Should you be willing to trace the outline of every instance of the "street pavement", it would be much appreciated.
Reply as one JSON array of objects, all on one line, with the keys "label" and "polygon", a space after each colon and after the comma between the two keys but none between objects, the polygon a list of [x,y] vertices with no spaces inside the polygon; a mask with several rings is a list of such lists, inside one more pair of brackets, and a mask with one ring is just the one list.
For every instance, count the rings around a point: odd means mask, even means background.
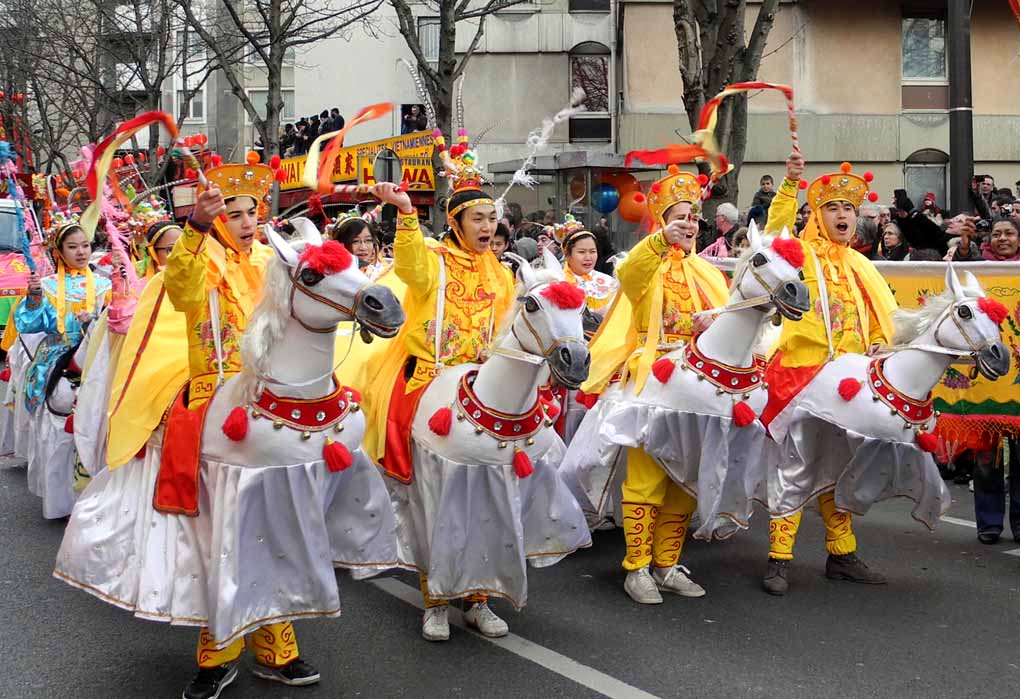
[{"label": "street pavement", "polygon": [[[1015,697],[1020,683],[1020,593],[1020,546],[1007,534],[997,547],[979,544],[973,526],[972,497],[965,487],[953,486],[952,518],[931,534],[909,517],[909,502],[885,503],[855,522],[861,558],[890,578],[888,586],[868,587],[825,579],[824,531],[816,514],[804,516],[788,597],[772,598],[759,589],[767,551],[767,518],[758,512],[749,531],[723,543],[688,542],[682,561],[709,593],[699,600],[670,596],[659,606],[637,606],[623,593],[623,540],[620,530],[596,533],[594,546],[548,569],[530,571],[528,608],[518,614],[500,600],[492,605],[510,624],[512,637],[494,643],[456,627],[445,645],[421,640],[415,578],[401,573],[373,582],[340,581],[345,610],[341,618],[296,622],[301,653],[321,670],[323,680],[312,688],[290,688],[261,681],[246,671],[252,660],[245,657],[239,679],[223,693],[224,698],[415,697],[611,697],[623,699],[658,697]],[[43,520],[40,501],[27,492],[25,471],[0,458],[0,525],[5,540],[0,557],[0,617],[8,628],[0,643],[6,670],[0,674],[0,698],[178,697],[193,673],[196,630],[144,621],[52,578],[51,571],[65,522]]]}]

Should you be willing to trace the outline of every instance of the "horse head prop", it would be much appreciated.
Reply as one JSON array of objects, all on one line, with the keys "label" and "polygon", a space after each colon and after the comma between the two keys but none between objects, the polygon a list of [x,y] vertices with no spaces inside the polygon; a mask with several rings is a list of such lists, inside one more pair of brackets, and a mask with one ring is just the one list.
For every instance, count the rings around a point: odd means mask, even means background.
[{"label": "horse head prop", "polygon": [[355,260],[343,245],[335,241],[325,241],[313,223],[304,217],[290,220],[300,240],[295,243],[286,240],[269,225],[265,225],[265,233],[289,282],[289,315],[306,330],[319,333],[333,333],[339,322],[352,320],[360,325],[362,338],[368,343],[373,335],[388,338],[396,335],[406,318],[400,302],[388,288],[370,282],[359,270]]},{"label": "horse head prop", "polygon": [[947,268],[945,277],[946,291],[930,300],[918,311],[898,310],[894,317],[896,324],[895,344],[963,359],[968,358],[974,362],[974,371],[989,380],[996,380],[1009,372],[1011,355],[1001,338],[1000,325],[1009,313],[1003,304],[987,296],[976,277],[971,272],[965,272],[962,283],[951,263]]},{"label": "horse head prop", "polygon": [[734,280],[731,286],[731,306],[748,307],[774,308],[781,316],[794,321],[799,320],[810,309],[809,292],[803,281],[804,252],[799,242],[791,238],[785,227],[780,236],[768,241],[760,235],[756,224],[752,220],[748,232],[749,250],[741,259],[734,273]]},{"label": "horse head prop", "polygon": [[[495,353],[518,350],[527,355],[545,360],[554,379],[568,389],[577,389],[587,377],[590,366],[590,355],[584,338],[583,317],[585,306],[585,294],[580,288],[566,281],[561,265],[547,249],[544,254],[544,270],[535,270],[525,259],[512,255],[517,267],[518,291],[518,307],[513,315],[503,341],[499,343]],[[517,347],[505,347],[507,338]]]}]

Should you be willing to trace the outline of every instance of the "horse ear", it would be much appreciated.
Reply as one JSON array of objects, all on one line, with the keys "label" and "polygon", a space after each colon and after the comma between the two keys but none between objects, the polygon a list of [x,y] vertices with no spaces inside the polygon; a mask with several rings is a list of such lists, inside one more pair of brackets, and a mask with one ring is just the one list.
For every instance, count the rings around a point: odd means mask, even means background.
[{"label": "horse ear", "polygon": [[543,267],[545,270],[554,274],[557,281],[564,281],[565,277],[562,265],[548,247],[543,248]]},{"label": "horse ear", "polygon": [[964,288],[957,275],[952,263],[948,263],[947,267],[945,283],[947,288],[951,290],[956,301],[961,301],[965,299]]},{"label": "horse ear", "polygon": [[792,238],[791,237],[788,227],[784,226],[779,237],[784,240]]},{"label": "horse ear", "polygon": [[986,295],[984,290],[977,277],[971,271],[965,271],[963,277],[963,282],[964,288],[979,297],[982,297]]},{"label": "horse ear", "polygon": [[289,267],[296,268],[299,263],[299,258],[298,254],[286,239],[282,236],[269,224],[264,224],[264,231],[267,239],[280,260]]},{"label": "horse ear", "polygon": [[505,252],[503,256],[513,260],[517,267],[516,274],[518,280],[525,290],[529,290],[537,283],[536,274],[528,261],[515,253]]},{"label": "horse ear", "polygon": [[297,217],[289,220],[291,224],[300,238],[309,245],[322,245],[323,241],[321,234],[315,224],[309,219],[305,217]]},{"label": "horse ear", "polygon": [[752,219],[748,228],[747,238],[752,251],[757,252],[761,251],[763,246],[762,239],[757,226],[756,222]]}]

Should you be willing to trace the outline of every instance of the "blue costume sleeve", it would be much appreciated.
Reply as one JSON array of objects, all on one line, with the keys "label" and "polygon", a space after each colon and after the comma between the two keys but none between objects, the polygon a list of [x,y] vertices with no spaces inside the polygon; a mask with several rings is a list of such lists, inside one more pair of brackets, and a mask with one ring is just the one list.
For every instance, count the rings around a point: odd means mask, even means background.
[{"label": "blue costume sleeve", "polygon": [[39,332],[52,333],[57,332],[57,325],[56,310],[44,296],[41,296],[39,305],[34,308],[29,308],[27,298],[19,302],[14,314],[14,322],[19,333],[24,334],[41,333]]}]

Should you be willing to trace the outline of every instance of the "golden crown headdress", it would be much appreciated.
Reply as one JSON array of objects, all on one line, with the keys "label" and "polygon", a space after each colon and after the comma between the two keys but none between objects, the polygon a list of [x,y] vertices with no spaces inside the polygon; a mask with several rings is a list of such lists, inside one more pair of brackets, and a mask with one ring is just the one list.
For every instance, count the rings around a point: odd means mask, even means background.
[{"label": "golden crown headdress", "polygon": [[441,175],[450,179],[454,193],[466,189],[480,189],[482,185],[486,183],[478,166],[476,152],[470,148],[470,140],[466,129],[462,127],[457,130],[457,143],[448,148],[444,136],[438,128],[433,131],[433,139],[443,164]]},{"label": "golden crown headdress", "polygon": [[68,230],[75,227],[80,227],[80,211],[66,210],[54,206],[50,219],[51,223],[47,237],[47,243],[52,247],[57,248],[61,239]]},{"label": "golden crown headdress", "polygon": [[343,224],[356,219],[371,223],[377,222],[382,210],[382,204],[379,204],[364,213],[359,213],[357,206],[353,207],[349,210],[338,214],[334,222],[334,229],[338,229]]},{"label": "golden crown headdress", "polygon": [[240,196],[248,196],[253,198],[259,206],[260,215],[264,215],[267,197],[274,181],[274,172],[272,168],[266,165],[256,163],[228,164],[205,170],[204,174],[210,186],[214,185],[219,188],[224,200]]},{"label": "golden crown headdress", "polygon": [[664,217],[669,208],[681,202],[686,202],[692,204],[692,213],[696,214],[700,213],[702,201],[710,190],[706,190],[710,179],[704,174],[697,175],[682,170],[676,165],[669,165],[668,170],[668,175],[651,185],[647,198],[647,206],[654,221],[660,225],[665,225]]},{"label": "golden crown headdress", "polygon": [[583,233],[589,233],[585,228],[584,224],[576,219],[573,215],[568,213],[565,217],[563,223],[548,227],[546,228],[552,228],[552,235],[561,248],[565,248],[570,241]]},{"label": "golden crown headdress", "polygon": [[845,162],[840,165],[840,172],[825,174],[814,180],[807,188],[807,202],[812,210],[817,210],[829,202],[838,201],[847,201],[857,209],[866,199],[871,202],[876,202],[879,198],[877,193],[870,191],[870,184],[874,179],[874,175],[869,171],[860,176],[852,173],[852,164]]}]

